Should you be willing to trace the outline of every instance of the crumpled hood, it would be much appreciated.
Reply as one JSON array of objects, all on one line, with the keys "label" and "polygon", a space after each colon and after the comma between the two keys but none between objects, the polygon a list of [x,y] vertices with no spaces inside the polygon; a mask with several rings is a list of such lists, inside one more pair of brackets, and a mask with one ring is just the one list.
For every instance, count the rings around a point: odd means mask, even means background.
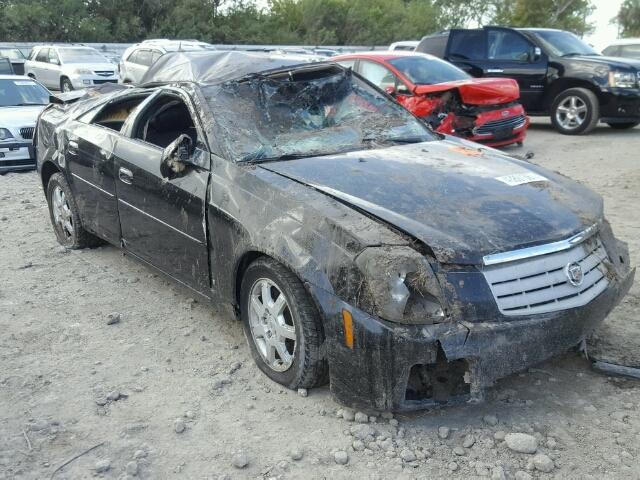
[{"label": "crumpled hood", "polygon": [[597,222],[602,216],[602,198],[577,182],[524,161],[514,159],[488,148],[479,148],[470,142],[445,140],[319,157],[267,163],[261,167],[312,187],[394,226],[428,245],[441,263],[481,264],[484,255],[542,244],[566,238]]},{"label": "crumpled hood", "polygon": [[0,127],[9,128],[34,126],[38,116],[45,106],[46,105],[37,105],[35,106],[1,107],[0,108]]},{"label": "crumpled hood", "polygon": [[421,95],[457,89],[464,104],[474,105],[494,105],[508,103],[517,100],[520,96],[519,86],[515,80],[503,78],[478,78],[427,85],[418,85],[414,91],[416,95]]}]

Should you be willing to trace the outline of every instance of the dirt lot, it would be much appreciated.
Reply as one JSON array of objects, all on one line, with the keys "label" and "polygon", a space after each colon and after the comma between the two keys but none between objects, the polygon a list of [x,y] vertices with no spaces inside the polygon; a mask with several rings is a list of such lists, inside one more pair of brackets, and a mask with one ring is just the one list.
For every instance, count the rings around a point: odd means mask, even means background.
[{"label": "dirt lot", "polygon": [[[375,423],[353,423],[353,412],[340,410],[325,388],[310,391],[308,397],[281,388],[262,375],[251,361],[240,327],[228,310],[194,300],[190,294],[110,247],[68,253],[56,244],[43,195],[35,173],[0,175],[0,479],[71,479],[98,478],[187,479],[244,478],[514,478],[640,478],[640,381],[611,378],[592,372],[588,362],[573,352],[497,384],[485,404],[377,418]],[[605,197],[607,214],[617,235],[630,244],[633,263],[640,260],[640,128],[620,133],[603,126],[588,137],[564,137],[552,131],[547,121],[535,121],[524,149],[510,149],[514,154],[534,150],[536,162],[588,184]],[[599,356],[640,366],[640,282],[636,283],[628,297],[609,318],[589,351]],[[96,445],[92,450],[55,472],[60,465]],[[120,322],[108,324],[111,313],[121,314]]]}]

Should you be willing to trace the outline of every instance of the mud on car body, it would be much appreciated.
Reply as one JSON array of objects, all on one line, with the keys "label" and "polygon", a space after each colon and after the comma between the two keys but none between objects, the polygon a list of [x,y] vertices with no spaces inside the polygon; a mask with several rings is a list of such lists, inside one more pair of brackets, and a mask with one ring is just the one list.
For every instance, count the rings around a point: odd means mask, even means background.
[{"label": "mud on car body", "polygon": [[614,238],[603,216],[601,198],[583,186],[557,174],[478,145],[437,134],[358,75],[334,63],[293,65],[286,58],[254,53],[166,54],[147,72],[143,87],[111,90],[45,110],[37,127],[37,159],[56,235],[62,244],[75,248],[106,240],[210,299],[233,303],[243,323],[248,344],[260,370],[288,388],[311,387],[329,381],[332,394],[344,404],[382,410],[414,409],[447,402],[475,401],[492,381],[564,351],[582,341],[626,293],[633,279],[626,246]]}]

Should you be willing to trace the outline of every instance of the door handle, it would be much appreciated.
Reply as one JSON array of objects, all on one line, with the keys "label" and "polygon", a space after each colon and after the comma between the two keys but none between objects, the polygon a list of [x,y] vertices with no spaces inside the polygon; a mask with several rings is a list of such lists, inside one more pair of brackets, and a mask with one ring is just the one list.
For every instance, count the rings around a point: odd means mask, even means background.
[{"label": "door handle", "polygon": [[131,185],[133,181],[133,173],[128,169],[121,167],[119,169],[119,178],[123,183]]},{"label": "door handle", "polygon": [[487,73],[502,73],[505,71],[502,69],[491,69],[491,68],[486,70]]}]

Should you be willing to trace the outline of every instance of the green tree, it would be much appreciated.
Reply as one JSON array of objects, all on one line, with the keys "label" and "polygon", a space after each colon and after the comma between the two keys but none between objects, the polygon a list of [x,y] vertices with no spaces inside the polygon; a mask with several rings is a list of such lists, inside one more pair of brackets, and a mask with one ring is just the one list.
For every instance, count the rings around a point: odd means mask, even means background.
[{"label": "green tree", "polygon": [[507,25],[517,27],[539,27],[554,28],[571,31],[581,36],[592,32],[595,26],[587,20],[595,8],[590,0],[502,0],[502,2],[493,2],[492,9],[484,19],[492,24]]},{"label": "green tree", "polygon": [[614,23],[618,24],[619,28],[619,33],[621,37],[636,37],[640,36],[640,0],[625,0],[622,4],[618,13],[613,20]]}]

